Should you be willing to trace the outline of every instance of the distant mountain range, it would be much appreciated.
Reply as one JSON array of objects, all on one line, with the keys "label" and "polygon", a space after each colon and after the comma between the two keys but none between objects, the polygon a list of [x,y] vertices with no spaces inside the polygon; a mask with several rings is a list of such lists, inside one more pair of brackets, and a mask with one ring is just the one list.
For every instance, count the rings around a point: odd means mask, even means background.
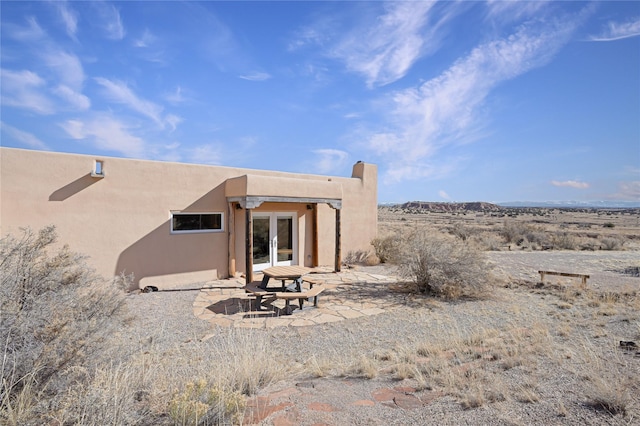
[{"label": "distant mountain range", "polygon": [[510,202],[496,203],[499,205],[505,207],[530,207],[553,208],[640,208],[640,201],[546,201],[542,202],[528,201],[514,201]]},{"label": "distant mountain range", "polygon": [[497,211],[501,210],[501,207],[495,204],[484,202],[464,202],[460,203],[444,202],[434,202],[412,201],[401,204],[402,205],[396,205],[404,209],[418,209],[432,211],[452,212],[461,211]]},{"label": "distant mountain range", "polygon": [[381,205],[392,207],[397,207],[405,209],[419,209],[431,211],[451,212],[462,211],[498,211],[507,208],[599,208],[603,209],[622,208],[640,208],[640,202],[624,201],[546,201],[542,202],[536,201],[521,201],[494,203],[484,202],[440,202],[418,201],[412,201],[403,203],[386,203]]}]

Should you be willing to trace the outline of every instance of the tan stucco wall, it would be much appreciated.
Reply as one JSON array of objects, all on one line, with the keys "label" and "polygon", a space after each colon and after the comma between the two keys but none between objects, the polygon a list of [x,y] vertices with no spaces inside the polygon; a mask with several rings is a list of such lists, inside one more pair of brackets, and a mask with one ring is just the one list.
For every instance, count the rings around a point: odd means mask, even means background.
[{"label": "tan stucco wall", "polygon": [[[260,187],[267,182],[272,187],[287,187],[286,194],[304,193],[290,186],[312,180],[327,195],[342,194],[342,256],[351,250],[368,249],[377,229],[377,171],[375,165],[359,163],[354,166],[353,177],[333,177],[211,166],[56,153],[6,148],[0,148],[0,232],[17,234],[20,226],[36,229],[53,223],[57,228],[60,242],[68,244],[73,250],[90,256],[90,263],[103,275],[108,277],[122,272],[135,274],[136,280],[146,277],[215,269],[220,277],[228,277],[230,260],[234,260],[238,271],[244,271],[244,210],[230,210],[225,191],[225,181],[249,175],[250,187]],[[170,234],[170,211],[219,212],[224,213],[224,233]],[[312,246],[311,239],[311,213],[304,204],[266,203],[255,211],[297,211],[299,234],[298,259],[300,264],[310,264]],[[334,260],[335,210],[324,204],[317,204],[320,234],[318,260],[321,265],[332,265]],[[105,178],[95,178],[90,175],[95,160],[103,160]],[[229,247],[229,219],[234,223],[231,251]]]}]

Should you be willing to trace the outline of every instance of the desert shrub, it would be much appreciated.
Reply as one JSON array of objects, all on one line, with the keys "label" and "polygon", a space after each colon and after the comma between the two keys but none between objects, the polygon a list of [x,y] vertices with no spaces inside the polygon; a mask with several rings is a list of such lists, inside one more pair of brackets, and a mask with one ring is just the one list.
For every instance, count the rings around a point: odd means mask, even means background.
[{"label": "desert shrub", "polygon": [[482,250],[495,251],[499,251],[503,247],[503,243],[502,239],[498,236],[494,234],[486,232],[482,232],[472,236],[471,241],[478,247]]},{"label": "desert shrub", "polygon": [[556,249],[575,250],[578,246],[578,242],[577,238],[568,233],[564,232],[565,233],[557,233],[553,235],[551,239],[553,247]]},{"label": "desert shrub", "polygon": [[244,397],[236,391],[226,391],[210,384],[202,379],[197,381],[188,383],[182,391],[175,394],[169,405],[169,415],[175,424],[180,425],[223,424],[237,424],[241,413],[246,405]]},{"label": "desert shrub", "polygon": [[394,263],[396,262],[402,241],[401,235],[396,234],[380,237],[376,237],[371,243],[375,249],[375,253],[381,263]]},{"label": "desert shrub", "polygon": [[623,243],[623,241],[617,238],[611,237],[605,237],[600,240],[600,248],[603,250],[618,250],[622,249]]},{"label": "desert shrub", "polygon": [[529,230],[526,224],[521,223],[517,222],[505,221],[501,230],[500,234],[505,240],[506,244],[513,243],[519,245],[526,240],[526,234]]},{"label": "desert shrub", "polygon": [[464,225],[460,224],[456,224],[448,230],[453,235],[459,238],[463,241],[465,241],[472,236],[473,232],[470,228]]},{"label": "desert shrub", "polygon": [[410,279],[416,291],[435,295],[447,298],[457,298],[463,296],[480,296],[486,288],[489,281],[489,267],[482,253],[473,246],[458,239],[443,235],[432,234],[424,231],[419,231],[408,236],[402,247],[399,265],[399,272],[405,277]]},{"label": "desert shrub", "polygon": [[3,346],[3,360],[0,371],[2,381],[0,385],[0,420],[10,424],[29,424],[45,410],[48,400],[68,388],[70,376],[69,372],[86,364],[93,351],[100,351],[103,339],[117,326],[123,306],[124,294],[109,283],[98,277],[86,264],[83,257],[70,251],[67,246],[53,250],[56,239],[55,227],[49,226],[35,232],[25,228],[20,237],[6,236],[0,240],[0,341]]},{"label": "desert shrub", "polygon": [[525,237],[528,242],[533,246],[543,247],[548,245],[549,243],[547,234],[542,230],[535,227],[528,227],[525,233]]},{"label": "desert shrub", "polygon": [[366,250],[357,250],[355,251],[349,251],[345,257],[343,263],[346,265],[366,265],[371,266],[376,265],[379,261],[376,255]]},{"label": "desert shrub", "polygon": [[518,246],[523,246],[527,245],[526,243],[534,249],[544,247],[549,245],[549,238],[543,229],[526,223],[505,221],[501,230],[500,229],[500,234],[505,240],[506,244],[515,244]]}]

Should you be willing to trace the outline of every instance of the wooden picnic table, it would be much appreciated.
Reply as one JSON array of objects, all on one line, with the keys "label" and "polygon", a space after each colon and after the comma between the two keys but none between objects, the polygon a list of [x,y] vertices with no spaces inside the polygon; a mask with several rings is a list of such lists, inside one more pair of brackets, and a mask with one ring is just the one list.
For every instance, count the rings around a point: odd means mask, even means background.
[{"label": "wooden picnic table", "polygon": [[282,291],[285,291],[285,284],[286,280],[293,280],[295,284],[295,290],[299,292],[303,289],[301,287],[302,277],[311,272],[311,269],[301,266],[294,265],[296,266],[276,266],[267,268],[262,271],[263,277],[260,288],[266,290],[268,283],[271,278],[279,280],[282,282]]}]

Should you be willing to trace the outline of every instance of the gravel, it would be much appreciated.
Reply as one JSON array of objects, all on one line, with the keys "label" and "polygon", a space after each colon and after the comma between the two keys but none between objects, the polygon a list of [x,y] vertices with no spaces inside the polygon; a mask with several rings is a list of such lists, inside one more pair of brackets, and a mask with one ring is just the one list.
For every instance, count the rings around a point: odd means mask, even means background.
[{"label": "gravel", "polygon": [[[274,348],[282,357],[272,361],[290,363],[301,367],[313,357],[333,362],[337,369],[324,378],[300,377],[289,378],[262,389],[260,394],[267,395],[305,380],[314,380],[314,391],[288,399],[295,404],[296,425],[312,424],[321,420],[328,424],[381,425],[432,424],[476,424],[499,425],[534,424],[631,424],[639,419],[609,414],[586,404],[585,378],[580,376],[580,338],[619,358],[615,346],[618,340],[640,339],[640,317],[637,311],[619,307],[610,315],[599,314],[598,308],[582,309],[581,299],[562,309],[557,294],[534,288],[539,278],[538,269],[589,274],[588,288],[598,291],[639,291],[640,278],[623,274],[625,269],[640,266],[640,252],[491,252],[487,254],[501,285],[485,300],[448,302],[412,298],[407,305],[378,315],[316,326],[265,330],[246,330],[247,333],[267,333]],[[504,329],[508,327],[530,327],[536,324],[548,328],[554,342],[566,342],[566,359],[558,359],[558,355],[542,354],[522,367],[514,368],[499,376],[511,390],[521,382],[534,381],[539,398],[537,402],[523,403],[514,398],[483,404],[479,407],[465,410],[453,396],[443,396],[419,409],[407,410],[378,404],[372,407],[352,406],[347,401],[370,399],[375,389],[415,383],[410,381],[399,382],[385,373],[373,379],[353,379],[345,384],[345,373],[359,358],[390,350],[401,351],[426,342],[437,341],[452,330],[462,336],[477,330]],[[192,304],[197,293],[193,291],[129,294],[127,303],[131,316],[130,328],[122,331],[121,338],[129,342],[132,354],[149,346],[157,348],[181,347],[184,352],[206,345],[215,345],[215,335],[226,331],[193,316]],[[639,391],[640,358],[631,356],[623,359],[633,376],[631,387]],[[320,413],[305,408],[309,398],[320,398],[337,409],[334,413]],[[629,404],[635,414],[640,406],[640,398],[636,392]],[[366,268],[373,273],[395,272],[380,266]],[[273,415],[262,424],[271,424]],[[200,339],[214,335],[204,342]]]}]

